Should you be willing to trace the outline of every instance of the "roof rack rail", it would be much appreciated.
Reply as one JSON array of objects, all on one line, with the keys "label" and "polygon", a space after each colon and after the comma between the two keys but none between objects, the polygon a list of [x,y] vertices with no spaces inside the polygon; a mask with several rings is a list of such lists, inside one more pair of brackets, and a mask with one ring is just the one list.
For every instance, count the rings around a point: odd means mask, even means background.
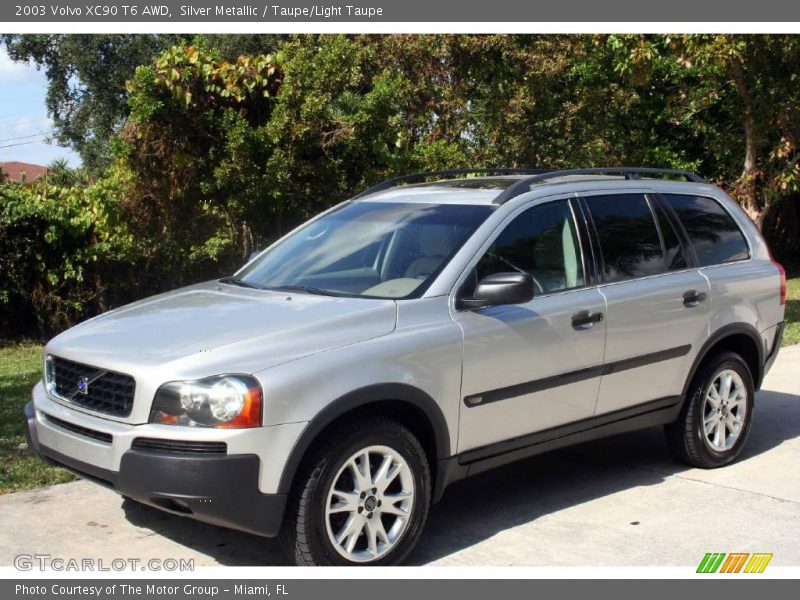
[{"label": "roof rack rail", "polygon": [[651,168],[645,167],[600,167],[595,168],[550,170],[521,179],[516,183],[508,187],[493,200],[493,204],[500,205],[519,195],[530,191],[530,184],[553,178],[574,175],[619,175],[624,176],[626,180],[633,180],[640,179],[642,175],[670,175],[684,177],[688,182],[699,183],[706,183],[705,179],[692,172],[684,170]]},{"label": "roof rack rail", "polygon": [[445,177],[457,175],[479,174],[494,175],[541,175],[549,172],[549,169],[509,168],[477,168],[475,169],[462,169],[442,170],[422,172],[390,178],[382,181],[372,186],[353,197],[355,199],[391,188],[400,183],[406,183],[416,181],[422,181],[429,177]]}]

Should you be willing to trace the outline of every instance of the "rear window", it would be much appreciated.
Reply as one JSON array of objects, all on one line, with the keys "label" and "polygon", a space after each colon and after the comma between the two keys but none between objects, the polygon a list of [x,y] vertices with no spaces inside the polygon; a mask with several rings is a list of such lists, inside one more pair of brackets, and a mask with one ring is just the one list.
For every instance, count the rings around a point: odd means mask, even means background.
[{"label": "rear window", "polygon": [[699,267],[717,265],[749,258],[748,246],[741,230],[725,209],[715,200],[709,197],[677,194],[667,194],[663,197],[676,213],[687,233],[697,256]]}]

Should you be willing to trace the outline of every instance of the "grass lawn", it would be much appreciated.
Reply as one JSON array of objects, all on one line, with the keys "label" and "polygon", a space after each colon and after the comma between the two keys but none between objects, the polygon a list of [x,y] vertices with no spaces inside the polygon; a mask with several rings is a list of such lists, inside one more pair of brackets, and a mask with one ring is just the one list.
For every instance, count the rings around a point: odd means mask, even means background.
[{"label": "grass lawn", "polygon": [[787,299],[785,317],[786,326],[784,334],[783,346],[787,345],[800,343],[800,276],[787,280]]},{"label": "grass lawn", "polygon": [[[36,343],[5,343],[0,340],[0,494],[23,490],[73,480],[74,476],[66,471],[48,465],[27,451],[22,414],[23,406],[30,398],[31,387],[41,378],[42,362],[42,347]],[[800,276],[788,280],[788,298],[786,308],[786,327],[784,335],[784,345],[800,343]]]},{"label": "grass lawn", "polygon": [[42,366],[42,347],[35,343],[5,343],[0,340],[0,494],[24,490],[69,481],[76,478],[65,470],[50,466],[31,453],[27,451],[23,420],[23,406],[29,401],[31,389],[41,376]]}]

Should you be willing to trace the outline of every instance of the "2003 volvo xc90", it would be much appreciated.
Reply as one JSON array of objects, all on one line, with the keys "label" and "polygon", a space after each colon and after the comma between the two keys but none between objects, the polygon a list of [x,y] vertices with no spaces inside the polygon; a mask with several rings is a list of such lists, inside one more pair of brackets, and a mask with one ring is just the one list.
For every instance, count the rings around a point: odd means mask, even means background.
[{"label": "2003 volvo xc90", "polygon": [[506,169],[425,174],[386,181],[312,219],[258,255],[233,276],[166,293],[112,311],[74,327],[47,343],[43,377],[26,409],[30,446],[41,456],[141,502],[196,519],[280,539],[297,564],[397,564],[419,539],[430,507],[453,481],[517,459],[614,433],[661,425],[677,458],[707,469],[727,464],[741,453],[752,422],[754,396],[781,343],[786,278],[751,221],[721,190],[686,172],[618,168],[539,172]]}]

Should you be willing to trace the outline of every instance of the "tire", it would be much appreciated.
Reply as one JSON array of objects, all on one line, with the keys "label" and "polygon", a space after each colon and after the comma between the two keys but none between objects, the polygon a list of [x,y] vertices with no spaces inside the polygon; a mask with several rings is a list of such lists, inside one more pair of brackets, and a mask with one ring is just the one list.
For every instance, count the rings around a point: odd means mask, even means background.
[{"label": "tire", "polygon": [[[368,417],[355,420],[329,433],[317,443],[298,474],[287,505],[287,511],[280,534],[280,542],[288,557],[300,566],[333,565],[395,565],[402,562],[418,541],[428,515],[431,496],[430,466],[422,446],[410,430],[395,421],[381,417]],[[380,477],[381,467],[387,465],[390,474],[395,473],[385,490],[386,479]],[[350,530],[352,535],[340,538],[341,544],[336,543],[337,535]],[[363,468],[369,462],[371,476],[368,480]],[[328,508],[341,511],[329,515]],[[348,521],[354,526],[347,530]]]},{"label": "tire", "polygon": [[[751,373],[741,356],[732,352],[724,352],[711,358],[699,370],[690,387],[678,420],[665,427],[666,437],[671,450],[677,459],[692,466],[707,469],[716,468],[729,464],[739,456],[746,442],[752,422],[755,390]],[[724,390],[729,376],[731,381],[727,399]]]}]

